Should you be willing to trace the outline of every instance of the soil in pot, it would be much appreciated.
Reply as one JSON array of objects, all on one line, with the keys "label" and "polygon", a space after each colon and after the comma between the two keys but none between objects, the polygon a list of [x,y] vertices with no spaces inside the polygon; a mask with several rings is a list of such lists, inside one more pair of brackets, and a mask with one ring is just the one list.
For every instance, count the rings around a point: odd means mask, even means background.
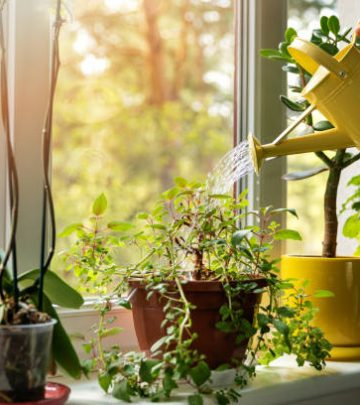
[{"label": "soil in pot", "polygon": [[[193,326],[191,331],[199,336],[193,343],[192,348],[205,355],[210,368],[215,369],[224,363],[231,364],[232,359],[243,361],[249,340],[244,340],[240,345],[236,344],[236,338],[235,334],[223,332],[217,329],[215,325],[220,319],[219,308],[228,302],[222,284],[218,281],[190,281],[183,286],[186,297],[196,308],[191,313]],[[133,281],[129,284],[134,289],[131,300],[134,323],[140,349],[150,355],[150,347],[167,333],[160,326],[164,319],[164,301],[158,294],[154,294],[147,300],[148,290],[138,281]],[[244,318],[252,323],[261,300],[261,293],[244,293],[236,298],[244,310]],[[255,280],[260,287],[265,286],[265,280]]]}]

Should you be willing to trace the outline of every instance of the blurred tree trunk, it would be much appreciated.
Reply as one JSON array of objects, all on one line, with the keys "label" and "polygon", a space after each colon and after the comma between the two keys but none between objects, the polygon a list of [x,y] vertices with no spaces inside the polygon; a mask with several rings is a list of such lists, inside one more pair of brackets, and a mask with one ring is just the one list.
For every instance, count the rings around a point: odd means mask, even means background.
[{"label": "blurred tree trunk", "polygon": [[180,32],[179,37],[179,43],[176,54],[174,58],[173,69],[173,77],[172,96],[171,94],[173,100],[177,100],[179,98],[179,94],[183,86],[184,81],[186,73],[186,63],[188,56],[188,38],[189,30],[191,26],[191,22],[188,17],[190,9],[190,0],[185,0],[181,8],[181,13],[182,23]]},{"label": "blurred tree trunk", "polygon": [[150,90],[149,99],[150,104],[161,105],[169,98],[169,87],[166,78],[166,70],[164,48],[163,40],[162,40],[158,24],[160,13],[161,0],[143,0],[143,4],[146,26],[146,32],[145,36],[148,46],[148,61],[150,81],[149,86]]}]

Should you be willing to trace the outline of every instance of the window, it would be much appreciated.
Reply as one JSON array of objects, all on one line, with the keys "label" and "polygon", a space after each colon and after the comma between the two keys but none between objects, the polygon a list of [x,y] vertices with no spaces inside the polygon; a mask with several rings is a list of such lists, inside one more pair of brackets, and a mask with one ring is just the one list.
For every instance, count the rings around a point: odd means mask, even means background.
[{"label": "window", "polygon": [[[72,21],[63,27],[61,39],[61,55],[62,63],[56,97],[53,155],[53,188],[59,230],[72,223],[81,221],[87,217],[93,200],[103,191],[109,200],[109,218],[129,221],[139,212],[151,208],[160,192],[170,188],[174,175],[202,181],[221,156],[232,147],[233,85],[234,62],[233,5],[230,0],[201,0],[168,2],[157,0],[136,1],[106,0],[91,3],[75,0],[72,3]],[[125,249],[120,249],[118,262],[130,260]],[[54,264],[60,273],[64,265],[58,257]],[[70,241],[58,239],[59,251]],[[61,274],[69,279],[71,272]]]}]

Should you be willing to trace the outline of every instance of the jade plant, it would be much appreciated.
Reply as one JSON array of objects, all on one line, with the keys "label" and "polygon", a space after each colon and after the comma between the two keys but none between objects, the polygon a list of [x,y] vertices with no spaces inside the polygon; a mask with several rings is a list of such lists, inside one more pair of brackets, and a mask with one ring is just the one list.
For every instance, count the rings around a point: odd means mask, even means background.
[{"label": "jade plant", "polygon": [[[35,385],[35,389],[43,371],[38,371],[32,358],[34,350],[33,334],[30,329],[16,329],[18,334],[11,335],[12,328],[27,325],[48,323],[55,320],[52,344],[52,358],[61,368],[73,377],[79,378],[81,374],[81,367],[78,357],[53,305],[71,308],[79,308],[83,302],[81,295],[69,286],[53,272],[49,269],[55,248],[55,218],[49,178],[49,170],[53,101],[59,64],[58,55],[58,43],[60,27],[63,21],[61,15],[61,0],[57,4],[57,9],[54,27],[51,80],[48,109],[46,115],[43,132],[43,172],[44,178],[42,223],[38,225],[42,234],[40,252],[41,258],[39,268],[30,270],[18,269],[18,252],[16,238],[19,210],[19,181],[15,155],[11,139],[11,129],[10,125],[6,54],[3,25],[3,18],[6,2],[2,1],[0,5],[1,105],[1,117],[3,125],[7,157],[8,186],[11,227],[6,249],[0,256],[0,325],[2,348],[1,359],[0,398],[1,402],[19,398],[23,390],[25,400],[35,399],[30,396],[28,390]],[[48,215],[51,221],[49,251],[46,250],[46,236]],[[4,392],[4,385],[9,385],[9,392]],[[43,361],[40,357],[36,360],[39,363]],[[43,364],[46,372],[47,364]]]},{"label": "jade plant", "polygon": [[[294,181],[305,179],[326,171],[328,172],[324,197],[324,231],[322,257],[336,257],[338,225],[337,208],[336,203],[341,173],[345,169],[360,159],[360,153],[344,149],[339,149],[332,153],[327,153],[320,151],[315,153],[321,165],[302,172],[295,172],[284,175],[283,180]],[[296,113],[300,113],[304,111],[310,106],[309,102],[299,95],[312,77],[290,55],[288,48],[297,36],[296,30],[290,27],[285,31],[284,41],[280,43],[278,49],[265,49],[261,51],[261,55],[266,58],[283,62],[283,70],[296,76],[298,84],[289,86],[292,97],[283,95],[279,98],[289,110]],[[323,16],[320,20],[320,25],[318,29],[313,30],[310,41],[324,51],[333,56],[337,54],[343,45],[351,43],[351,28],[342,31],[339,20],[335,15],[329,17]],[[334,127],[328,120],[315,121],[313,113],[305,118],[304,122],[311,131],[322,131]]]},{"label": "jade plant", "polygon": [[[103,194],[95,201],[90,220],[67,228],[66,234],[74,233],[76,240],[65,257],[69,265],[73,265],[84,282],[103,290],[103,280],[118,279],[112,291],[108,291],[99,312],[99,321],[94,339],[85,345],[86,351],[93,356],[85,363],[89,370],[97,369],[100,386],[119,400],[130,401],[135,397],[149,398],[153,401],[168,399],[183,381],[192,389],[188,397],[189,404],[202,404],[204,396],[212,394],[220,405],[235,401],[241,396],[240,390],[256,372],[255,366],[258,361],[267,364],[285,353],[294,353],[299,367],[308,362],[319,371],[323,368],[331,347],[320,329],[310,324],[316,312],[303,286],[296,289],[289,280],[285,281],[278,279],[277,261],[271,258],[271,250],[276,241],[290,238],[299,240],[300,236],[295,230],[281,229],[275,220],[276,216],[284,212],[296,215],[294,210],[268,207],[255,211],[246,211],[247,202],[244,194],[235,199],[225,194],[209,195],[203,185],[177,178],[174,187],[164,193],[152,212],[138,214],[136,223],[130,224],[106,220],[106,201]],[[193,318],[196,308],[187,290],[188,283],[198,283],[213,281],[221,283],[224,300],[219,309],[214,327],[219,333],[233,337],[239,349],[247,342],[246,354],[239,357],[234,355],[227,363],[218,365],[215,372],[234,368],[234,385],[227,389],[215,389],[212,384],[214,371],[206,356],[195,347],[199,338]],[[115,303],[131,309],[136,282],[141,284],[146,292],[147,299],[162,303],[163,318],[161,324],[152,325],[153,330],[163,331],[147,352],[122,353],[119,347],[106,348],[106,337],[120,331],[112,326],[111,309]],[[116,264],[114,258],[119,245],[113,242],[117,239],[136,250],[137,261],[126,265]],[[248,318],[242,299],[257,294],[267,296],[261,304],[259,299],[253,318]],[[253,216],[255,225],[243,226],[248,216]],[[85,251],[85,266],[80,263]],[[97,210],[101,198],[103,210]],[[316,295],[326,295],[323,290]],[[93,284],[94,270],[96,279]],[[92,269],[90,262],[96,265]]]}]

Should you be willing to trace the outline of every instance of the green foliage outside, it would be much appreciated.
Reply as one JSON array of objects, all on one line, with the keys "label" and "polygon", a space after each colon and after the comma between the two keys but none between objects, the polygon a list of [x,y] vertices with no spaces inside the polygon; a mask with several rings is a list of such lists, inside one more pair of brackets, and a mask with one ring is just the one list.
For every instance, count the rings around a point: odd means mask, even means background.
[{"label": "green foliage outside", "polygon": [[[360,175],[357,175],[350,179],[347,186],[352,188],[352,193],[344,203],[342,207],[341,213],[346,214],[347,218],[344,225],[343,230],[343,235],[348,238],[357,240],[358,246],[354,253],[356,256],[360,256]],[[348,214],[351,213],[351,215]]]},{"label": "green foliage outside", "polygon": [[[101,191],[105,191],[111,201],[110,212],[123,221],[131,220],[139,210],[150,209],[159,193],[170,187],[173,176],[180,175],[202,180],[224,153],[232,147],[233,10],[231,2],[173,1],[147,0],[143,2],[129,2],[118,9],[109,7],[105,1],[85,2],[73,1],[73,23],[65,24],[61,39],[61,55],[62,63],[56,100],[53,158],[53,187],[59,231],[88,212],[89,204]],[[57,258],[53,265],[64,276],[74,282],[71,273],[63,271],[61,260]],[[67,247],[60,239],[58,252]],[[118,261],[128,260],[124,251]],[[99,63],[104,63],[107,67],[95,70]]]}]

